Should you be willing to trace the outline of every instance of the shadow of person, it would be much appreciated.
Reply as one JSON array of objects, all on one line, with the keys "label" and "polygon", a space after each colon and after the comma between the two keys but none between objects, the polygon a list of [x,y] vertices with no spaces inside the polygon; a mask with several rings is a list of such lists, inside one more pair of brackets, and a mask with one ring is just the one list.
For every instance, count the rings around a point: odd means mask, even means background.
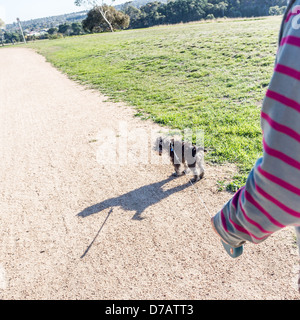
[{"label": "shadow of person", "polygon": [[168,178],[159,182],[143,186],[139,188],[122,195],[109,199],[105,200],[101,202],[91,206],[78,213],[77,216],[86,217],[100,212],[106,209],[116,207],[120,207],[126,211],[134,211],[135,213],[132,219],[137,220],[142,220],[141,215],[147,208],[157,203],[175,193],[183,190],[191,186],[190,182],[168,189],[164,190],[162,187],[167,183],[176,178],[172,176]]}]

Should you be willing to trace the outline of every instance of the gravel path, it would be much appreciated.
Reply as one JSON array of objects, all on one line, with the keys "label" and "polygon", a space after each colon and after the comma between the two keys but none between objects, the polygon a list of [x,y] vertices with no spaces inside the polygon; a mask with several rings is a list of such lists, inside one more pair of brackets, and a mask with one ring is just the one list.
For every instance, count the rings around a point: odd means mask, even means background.
[{"label": "gravel path", "polygon": [[[110,102],[99,93],[85,88],[71,81],[46,62],[43,57],[28,49],[18,48],[0,48],[0,124],[1,136],[0,189],[1,201],[0,224],[0,299],[9,299],[299,299],[297,288],[298,257],[293,228],[282,230],[258,246],[246,244],[244,255],[235,261],[226,255],[210,226],[209,218],[187,177],[171,178],[172,169],[170,165],[138,164],[133,160],[143,159],[143,153],[133,152],[144,142],[146,149],[151,140],[143,137],[143,133],[160,127],[152,123],[135,118],[132,108]],[[226,192],[217,192],[217,181],[224,180],[235,172],[234,166],[207,166],[206,177],[194,186],[212,213],[216,213],[232,195]],[[102,156],[114,151],[111,140],[105,139],[106,132],[118,140],[124,138],[119,128],[120,124],[128,127],[128,132],[140,132],[138,142],[128,138],[128,154],[136,154],[127,165],[102,164]],[[104,143],[111,142],[109,149]],[[122,152],[117,148],[117,156]]]}]

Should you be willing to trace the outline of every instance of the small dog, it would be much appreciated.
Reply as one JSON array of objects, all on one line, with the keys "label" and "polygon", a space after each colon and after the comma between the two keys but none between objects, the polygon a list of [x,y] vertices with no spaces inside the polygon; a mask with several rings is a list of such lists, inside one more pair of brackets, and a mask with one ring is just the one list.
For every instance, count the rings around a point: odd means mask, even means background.
[{"label": "small dog", "polygon": [[158,153],[161,156],[163,152],[168,152],[172,163],[176,172],[172,175],[179,176],[187,174],[191,171],[194,176],[191,182],[196,182],[203,178],[205,170],[204,167],[204,148],[196,146],[190,143],[186,142],[178,141],[173,138],[172,139],[166,138],[158,137],[154,148]]}]

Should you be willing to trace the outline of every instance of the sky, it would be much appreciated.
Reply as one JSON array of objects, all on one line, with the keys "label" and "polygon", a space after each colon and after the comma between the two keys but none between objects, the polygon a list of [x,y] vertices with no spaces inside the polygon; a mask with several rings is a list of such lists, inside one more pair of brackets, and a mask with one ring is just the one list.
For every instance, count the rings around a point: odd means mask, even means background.
[{"label": "sky", "polygon": [[[78,7],[74,4],[75,0],[0,0],[0,17],[7,25],[15,21],[17,17],[24,21],[27,20],[52,16],[69,13],[82,11],[88,8],[84,6]],[[115,2],[116,5],[121,2],[126,2],[120,0]]]}]

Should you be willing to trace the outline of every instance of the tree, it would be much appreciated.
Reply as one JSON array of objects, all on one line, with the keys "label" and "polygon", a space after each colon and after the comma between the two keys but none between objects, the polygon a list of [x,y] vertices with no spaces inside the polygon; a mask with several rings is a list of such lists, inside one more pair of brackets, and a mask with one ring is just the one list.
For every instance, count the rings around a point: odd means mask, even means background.
[{"label": "tree", "polygon": [[228,4],[227,3],[223,1],[222,3],[221,1],[218,5],[219,9],[222,11],[222,15],[224,18],[225,12],[226,8],[227,10]]},{"label": "tree", "polygon": [[269,10],[269,15],[282,15],[284,12],[286,7],[282,6],[284,7],[275,6],[274,7],[270,7]]},{"label": "tree", "polygon": [[14,44],[16,42],[20,42],[21,40],[22,35],[16,32],[5,32],[4,37],[5,35],[6,42],[8,43],[10,42]]},{"label": "tree", "polygon": [[141,14],[141,10],[129,4],[128,5],[124,6],[126,5],[123,6],[122,11],[130,17],[130,27],[133,28],[137,28],[140,26],[141,20],[140,22]]},{"label": "tree", "polygon": [[58,29],[54,27],[50,27],[52,28],[49,28],[47,32],[48,32],[49,35],[53,35],[53,34],[57,33]]},{"label": "tree", "polygon": [[[89,31],[92,32],[100,32],[109,30],[109,27],[103,17],[99,12],[99,11],[96,7],[89,11],[86,19],[82,21],[82,25],[84,29]],[[103,9],[105,10],[107,17],[111,23],[111,27],[116,30],[117,29],[124,29],[128,28],[130,19],[128,15],[124,14],[123,12],[117,11],[114,7],[105,5],[104,4]]]},{"label": "tree", "polygon": [[72,30],[71,25],[66,23],[59,25],[58,28],[58,32],[69,36]]},{"label": "tree", "polygon": [[72,31],[71,35],[79,35],[85,33],[83,32],[82,23],[76,22],[75,22],[71,24]]},{"label": "tree", "polygon": [[[107,11],[108,6],[105,4],[104,5],[104,0],[100,1],[96,0],[75,0],[75,5],[80,6],[85,4],[86,5],[91,6],[99,12],[103,19],[107,24],[108,25],[111,32],[114,32],[114,30],[110,20],[108,16],[107,15],[108,12]],[[111,0],[111,2],[114,2],[116,0]],[[101,1],[101,5],[100,3]]]}]

